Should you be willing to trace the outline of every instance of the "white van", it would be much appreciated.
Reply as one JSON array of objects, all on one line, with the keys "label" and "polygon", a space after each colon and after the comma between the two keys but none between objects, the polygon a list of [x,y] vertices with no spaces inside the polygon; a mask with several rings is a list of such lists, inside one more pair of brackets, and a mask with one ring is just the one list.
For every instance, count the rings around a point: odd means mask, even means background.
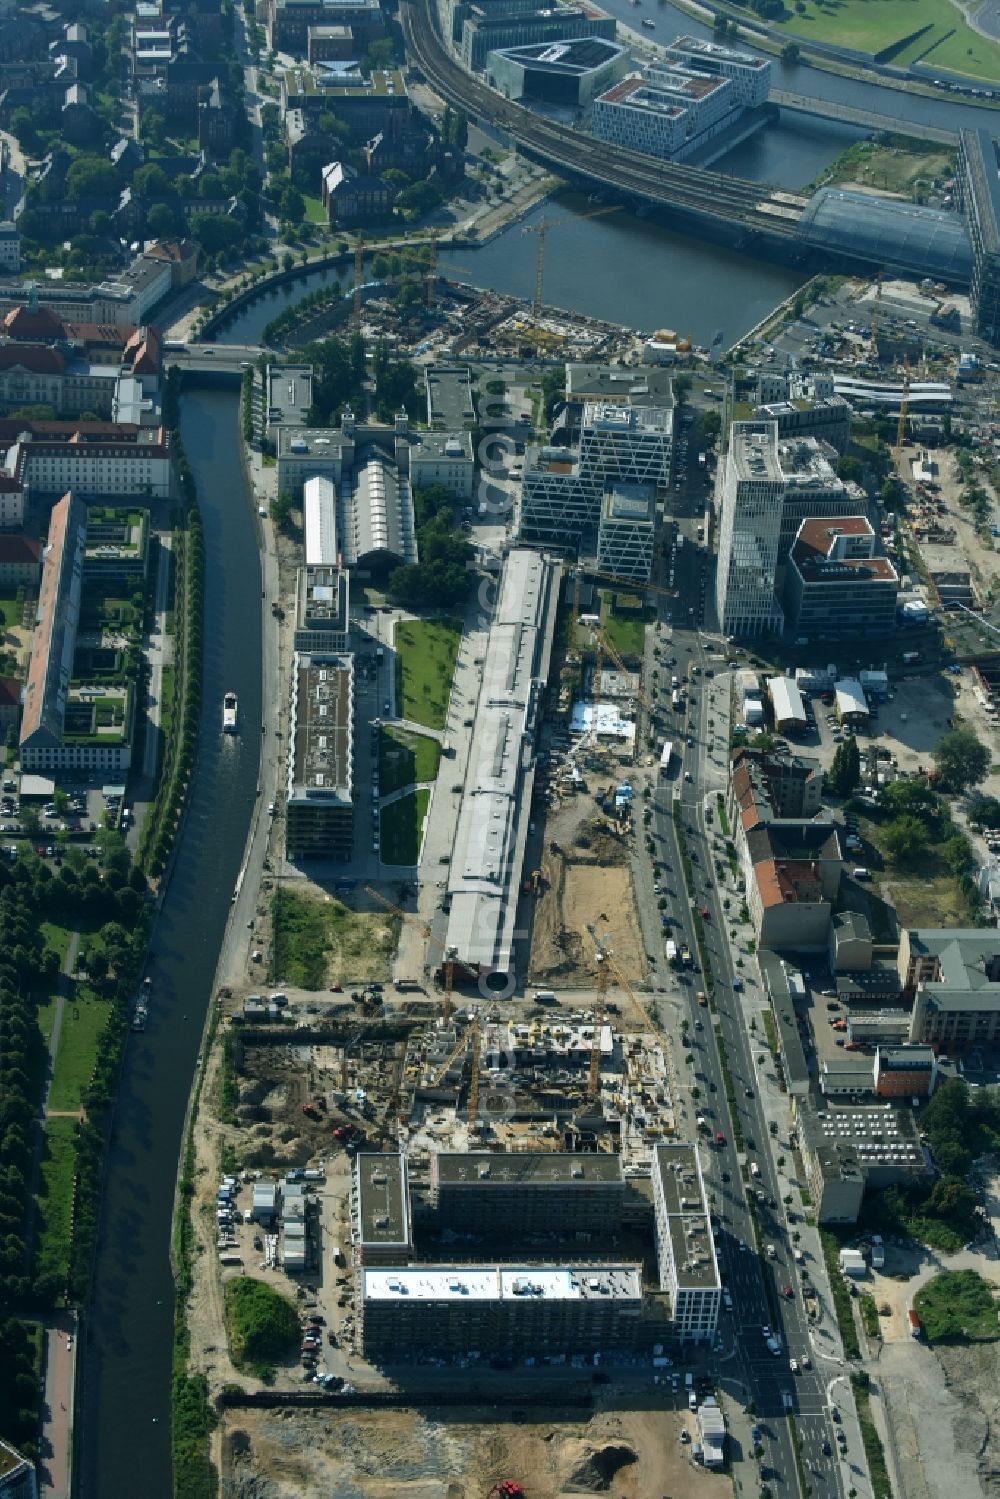
[{"label": "white van", "polygon": [[867,881],[871,879],[870,872],[867,867],[860,866],[853,869],[853,876],[855,880],[862,881]]},{"label": "white van", "polygon": [[685,1374],[685,1388],[689,1391],[693,1390],[693,1375],[690,1371]]}]

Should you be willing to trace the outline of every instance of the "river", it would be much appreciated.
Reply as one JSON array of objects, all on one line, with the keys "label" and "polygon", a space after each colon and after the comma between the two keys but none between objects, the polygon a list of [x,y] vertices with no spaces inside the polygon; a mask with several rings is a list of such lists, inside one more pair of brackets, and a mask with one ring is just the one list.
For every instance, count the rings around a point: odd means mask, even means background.
[{"label": "river", "polygon": [[[176,864],[153,934],[153,986],[148,1029],[128,1043],[109,1156],[88,1339],[84,1356],[78,1478],[80,1499],[102,1499],[140,1494],[146,1499],[171,1499],[170,1400],[173,1288],[168,1256],[174,1184],[186,1106],[217,962],[250,821],[257,784],[261,721],[259,550],[239,460],[236,394],[198,391],[182,397],[181,424],[186,449],[199,487],[207,557],[204,634],[204,704],[193,788]],[[238,693],[243,734],[224,740],[220,731],[222,695],[230,687]]]}]

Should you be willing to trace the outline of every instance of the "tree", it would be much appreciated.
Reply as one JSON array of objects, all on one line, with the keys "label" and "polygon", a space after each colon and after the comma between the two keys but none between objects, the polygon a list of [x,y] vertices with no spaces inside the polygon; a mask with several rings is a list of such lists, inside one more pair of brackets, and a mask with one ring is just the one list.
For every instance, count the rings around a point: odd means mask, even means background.
[{"label": "tree", "polygon": [[941,783],[954,792],[958,793],[983,780],[987,774],[991,763],[991,752],[970,729],[956,728],[944,734],[933,749],[932,754]]},{"label": "tree", "polygon": [[271,499],[269,506],[269,517],[280,530],[288,532],[291,528],[291,521],[293,506],[292,498],[288,493],[282,492]]},{"label": "tree", "polygon": [[794,65],[800,60],[800,48],[798,44],[793,41],[789,41],[783,47],[781,51],[781,60],[787,64]]},{"label": "tree", "polygon": [[163,238],[168,237],[175,232],[176,219],[174,213],[169,204],[162,202],[157,202],[150,207],[146,220],[147,233],[152,238]]},{"label": "tree", "polygon": [[116,199],[121,191],[122,181],[117,168],[109,161],[94,155],[81,155],[72,162],[66,175],[65,196],[71,200],[87,197]]},{"label": "tree", "polygon": [[173,191],[170,179],[162,167],[155,163],[150,163],[136,168],[132,178],[132,187],[141,197],[154,200],[169,197]]},{"label": "tree", "polygon": [[884,831],[883,839],[884,845],[891,858],[898,864],[913,867],[920,863],[926,856],[929,845],[929,835],[924,825],[916,817],[905,815],[893,820]]},{"label": "tree", "polygon": [[860,753],[855,736],[849,735],[836,749],[831,767],[826,778],[826,785],[834,795],[847,797],[860,781]]},{"label": "tree", "polygon": [[278,209],[280,216],[295,225],[301,224],[305,218],[306,208],[303,196],[294,187],[288,186],[282,193],[278,202]]},{"label": "tree", "polygon": [[692,375],[682,371],[675,378],[673,384],[675,401],[678,406],[683,406],[687,402],[693,383]]},{"label": "tree", "polygon": [[864,467],[860,459],[852,455],[844,455],[838,460],[837,471],[839,477],[846,482],[854,482],[859,484],[863,481]]},{"label": "tree", "polygon": [[92,235],[97,238],[107,238],[112,231],[112,221],[109,213],[104,210],[96,210],[89,216],[88,227]]}]

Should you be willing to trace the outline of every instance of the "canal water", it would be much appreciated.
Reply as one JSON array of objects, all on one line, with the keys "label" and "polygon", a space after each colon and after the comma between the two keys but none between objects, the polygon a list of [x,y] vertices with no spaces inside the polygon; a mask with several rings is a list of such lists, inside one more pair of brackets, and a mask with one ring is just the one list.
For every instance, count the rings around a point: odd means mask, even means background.
[{"label": "canal water", "polygon": [[[201,498],[207,559],[204,634],[204,702],[193,790],[175,867],[153,937],[151,1017],[145,1034],[130,1037],[110,1147],[89,1333],[83,1358],[82,1428],[79,1452],[79,1494],[85,1499],[140,1495],[145,1499],[170,1499],[172,1491],[169,1439],[173,1290],[168,1254],[175,1179],[185,1112],[214,974],[253,807],[257,785],[261,721],[259,556],[256,532],[239,462],[237,394],[197,391],[182,397],[180,425]],[[234,738],[221,735],[222,697],[230,687],[238,693],[243,731]]]}]

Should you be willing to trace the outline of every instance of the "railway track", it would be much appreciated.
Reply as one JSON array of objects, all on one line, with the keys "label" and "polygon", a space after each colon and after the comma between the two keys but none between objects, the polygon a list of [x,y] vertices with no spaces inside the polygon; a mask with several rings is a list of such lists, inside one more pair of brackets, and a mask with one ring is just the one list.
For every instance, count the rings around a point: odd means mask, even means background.
[{"label": "railway track", "polygon": [[774,188],[679,163],[655,161],[642,154],[610,146],[572,128],[546,120],[499,95],[455,61],[440,39],[432,10],[433,0],[404,0],[401,15],[408,57],[421,69],[430,84],[449,103],[504,129],[521,147],[544,158],[549,165],[569,175],[668,208],[680,209],[703,217],[783,237],[795,235],[795,219],[761,206],[773,203]]}]

